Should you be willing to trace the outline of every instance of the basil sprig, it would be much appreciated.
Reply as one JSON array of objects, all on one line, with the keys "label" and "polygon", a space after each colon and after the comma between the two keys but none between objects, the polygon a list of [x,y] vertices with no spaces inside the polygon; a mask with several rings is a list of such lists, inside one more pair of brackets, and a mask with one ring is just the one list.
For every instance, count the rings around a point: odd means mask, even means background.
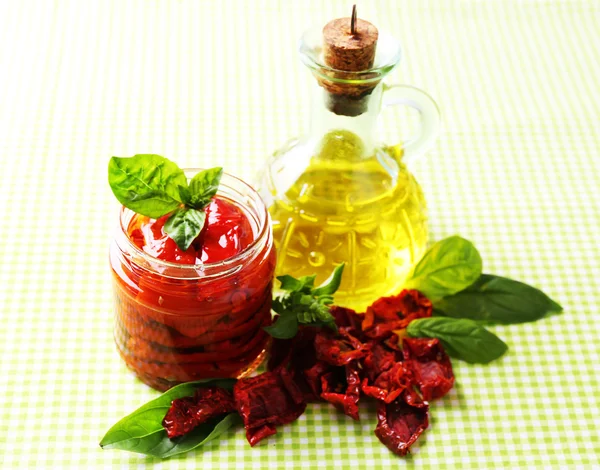
[{"label": "basil sprig", "polygon": [[202,171],[195,175],[188,184],[185,174],[175,163],[162,156],[151,154],[139,154],[129,158],[112,157],[109,162],[108,171],[109,184],[116,198],[126,207],[137,213],[155,219],[171,213],[164,227],[165,231],[176,243],[181,250],[187,250],[205,225],[205,209],[215,195],[223,172],[222,168],[218,167]]},{"label": "basil sprig", "polygon": [[433,301],[461,291],[469,286],[478,279],[482,271],[482,260],[480,254],[471,242],[458,236],[453,236],[435,243],[423,256],[414,268],[404,287],[418,290]]},{"label": "basil sprig", "polygon": [[503,355],[507,349],[506,343],[482,326],[482,324],[513,324],[538,320],[552,312],[562,312],[562,307],[541,291],[521,282],[489,274],[481,274],[482,268],[481,257],[472,243],[458,236],[453,236],[435,243],[414,268],[405,286],[422,292],[433,301],[435,317],[416,320],[408,325],[407,332],[408,336],[438,338],[451,356],[473,363],[487,363]]},{"label": "basil sprig", "polygon": [[508,349],[507,345],[498,337],[474,321],[466,319],[455,319],[443,317],[433,317],[414,320],[407,326],[407,335],[414,337],[438,338],[442,343],[445,349],[450,356],[472,363],[487,363],[502,356]]},{"label": "basil sprig", "polygon": [[449,317],[458,318],[466,318],[493,324],[511,324],[535,321],[544,317],[550,313],[562,311],[562,307],[540,290],[526,284],[511,279],[484,273],[475,283],[462,291],[434,302],[436,313]]},{"label": "basil sprig", "polygon": [[197,448],[218,437],[232,427],[241,423],[241,419],[237,413],[232,413],[205,422],[186,435],[172,439],[168,437],[162,422],[174,399],[193,395],[198,388],[216,386],[232,390],[235,379],[214,379],[184,383],[172,388],[155,399],[147,403],[115,424],[106,434],[99,444],[103,449],[120,449],[162,458],[170,457]]},{"label": "basil sprig", "polygon": [[305,276],[297,279],[289,275],[279,276],[280,289],[286,292],[273,300],[272,309],[278,316],[274,324],[263,329],[275,338],[288,339],[295,336],[300,325],[313,326],[325,326],[336,330],[334,318],[329,311],[329,307],[333,302],[333,295],[340,285],[344,267],[344,262],[336,267],[329,278],[319,287],[313,287],[317,275]]}]

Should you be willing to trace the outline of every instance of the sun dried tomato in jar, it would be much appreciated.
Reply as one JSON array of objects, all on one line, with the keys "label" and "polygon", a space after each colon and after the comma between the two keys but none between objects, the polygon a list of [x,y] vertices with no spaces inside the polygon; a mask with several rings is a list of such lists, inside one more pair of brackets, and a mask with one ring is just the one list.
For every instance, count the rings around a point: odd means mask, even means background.
[{"label": "sun dried tomato in jar", "polygon": [[[156,220],[138,215],[125,208],[121,208],[119,229],[110,249],[110,261],[113,273],[116,320],[115,339],[122,358],[143,382],[159,390],[165,390],[179,383],[206,378],[229,377],[242,377],[253,371],[263,359],[269,338],[262,328],[271,322],[272,281],[275,267],[275,257],[269,215],[263,202],[252,188],[237,178],[224,174],[217,195],[206,209],[206,221],[204,229],[188,250],[182,251],[164,232],[165,217]],[[190,178],[199,170],[186,170],[186,176]]]}]

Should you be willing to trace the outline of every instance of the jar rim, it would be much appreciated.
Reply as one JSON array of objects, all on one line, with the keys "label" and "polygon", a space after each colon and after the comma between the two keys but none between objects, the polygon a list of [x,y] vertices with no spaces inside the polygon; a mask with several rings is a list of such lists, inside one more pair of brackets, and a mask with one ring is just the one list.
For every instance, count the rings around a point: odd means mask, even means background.
[{"label": "jar rim", "polygon": [[339,83],[366,84],[380,81],[397,66],[401,59],[402,53],[399,41],[388,32],[380,30],[375,56],[374,66],[367,70],[357,71],[346,71],[333,68],[324,63],[322,56],[322,26],[314,25],[302,34],[298,48],[302,62],[321,77],[330,81]]},{"label": "jar rim", "polygon": [[[136,213],[122,205],[119,214],[119,227],[122,240],[126,243],[128,252],[142,259],[151,266],[170,271],[177,270],[187,273],[197,273],[199,278],[209,277],[212,270],[220,273],[224,270],[234,269],[266,241],[270,228],[270,217],[266,205],[254,188],[240,178],[224,172],[222,176],[217,194],[231,199],[230,195],[223,193],[222,189],[229,189],[241,198],[249,198],[253,205],[240,203],[244,201],[232,199],[233,202],[254,217],[257,225],[257,231],[252,242],[235,255],[220,261],[209,263],[184,264],[163,260],[145,252],[135,244],[127,234],[128,224],[131,219],[127,217]],[[189,179],[202,170],[202,168],[183,168],[184,172]],[[242,191],[236,189],[235,185],[241,186]],[[191,279],[189,275],[185,278]]]}]

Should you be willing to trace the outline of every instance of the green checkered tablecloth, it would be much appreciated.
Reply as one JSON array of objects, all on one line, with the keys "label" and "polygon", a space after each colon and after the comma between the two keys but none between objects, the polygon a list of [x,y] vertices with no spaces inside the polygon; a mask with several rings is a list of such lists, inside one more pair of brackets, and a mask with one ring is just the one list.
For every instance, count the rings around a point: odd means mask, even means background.
[{"label": "green checkered tablecloth", "polygon": [[[108,157],[149,151],[171,157],[184,166],[222,165],[230,172],[249,179],[273,150],[304,128],[311,78],[296,56],[297,39],[307,26],[349,13],[350,3],[339,1],[250,2],[182,0],[13,1],[0,1],[0,194],[3,228],[0,232],[0,468],[230,468],[600,468],[600,189],[600,3],[596,0],[459,0],[363,1],[358,15],[397,35],[404,45],[404,60],[388,80],[420,86],[435,97],[443,113],[444,131],[434,149],[412,166],[429,200],[432,239],[457,233],[474,241],[482,253],[486,270],[540,286],[566,308],[564,314],[537,323],[494,328],[511,347],[508,355],[486,367],[454,362],[457,384],[448,397],[431,405],[432,424],[406,460],[395,457],[374,437],[374,407],[362,408],[363,420],[358,424],[324,406],[310,406],[306,414],[259,447],[249,448],[242,431],[232,432],[198,452],[164,461],[118,451],[101,451],[97,442],[115,421],[156,395],[128,372],[113,346],[111,289],[107,253],[117,216],[117,204],[105,181]],[[411,115],[389,112],[383,125],[389,141],[410,125]]]}]

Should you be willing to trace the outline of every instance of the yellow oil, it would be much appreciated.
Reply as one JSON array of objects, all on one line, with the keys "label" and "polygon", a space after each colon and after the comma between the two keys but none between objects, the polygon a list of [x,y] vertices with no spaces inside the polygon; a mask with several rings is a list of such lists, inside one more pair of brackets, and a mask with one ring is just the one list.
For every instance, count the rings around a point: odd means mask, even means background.
[{"label": "yellow oil", "polygon": [[348,131],[332,131],[324,137],[319,150],[303,173],[286,193],[277,197],[270,209],[273,221],[274,238],[278,253],[277,275],[289,274],[295,277],[317,273],[317,284],[325,280],[337,264],[346,262],[342,285],[335,296],[336,304],[350,307],[362,311],[378,297],[398,292],[412,267],[424,252],[427,239],[426,206],[421,188],[401,160],[401,150],[393,147],[380,148],[371,155],[364,155],[364,145],[356,135]]}]

